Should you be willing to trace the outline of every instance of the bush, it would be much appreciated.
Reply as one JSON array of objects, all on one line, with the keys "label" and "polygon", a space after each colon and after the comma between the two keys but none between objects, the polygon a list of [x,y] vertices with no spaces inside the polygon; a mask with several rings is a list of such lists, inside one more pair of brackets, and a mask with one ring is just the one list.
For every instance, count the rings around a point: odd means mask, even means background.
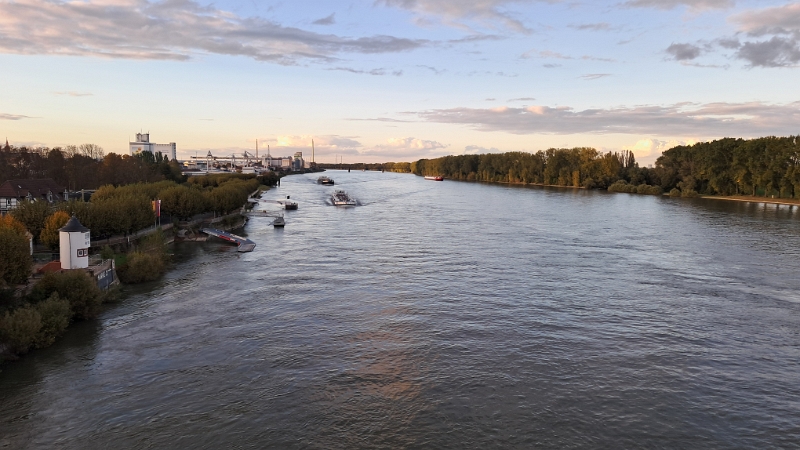
[{"label": "bush", "polygon": [[607,190],[610,192],[626,192],[623,190],[627,188],[627,183],[623,180],[618,180],[609,186]]},{"label": "bush", "polygon": [[25,284],[31,273],[32,261],[28,239],[22,234],[15,229],[8,227],[0,227],[0,285],[5,284]]},{"label": "bush", "polygon": [[681,196],[681,192],[678,188],[674,188],[670,190],[669,195],[671,197],[679,197]]},{"label": "bush", "polygon": [[640,184],[637,188],[637,194],[654,195],[660,195],[663,193],[662,189],[658,186],[652,186],[645,184]]},{"label": "bush", "polygon": [[48,299],[35,305],[35,309],[39,313],[41,320],[41,327],[37,334],[35,341],[35,347],[40,348],[49,346],[65,331],[69,324],[72,314],[69,301],[59,297],[58,293],[54,292]]},{"label": "bush", "polygon": [[650,185],[648,194],[653,195],[663,195],[663,189],[659,186],[651,186]]},{"label": "bush", "polygon": [[127,260],[123,265],[117,267],[117,274],[121,282],[128,284],[132,284],[156,280],[162,276],[166,268],[165,260],[159,255],[149,253],[137,252],[133,252],[128,255]]},{"label": "bush", "polygon": [[696,191],[692,189],[687,189],[689,190],[682,191],[681,196],[683,197],[690,198],[699,197],[699,195]]},{"label": "bush", "polygon": [[94,280],[88,273],[81,270],[68,270],[70,271],[49,273],[44,276],[40,282],[35,285],[30,296],[33,302],[41,302],[50,297],[53,293],[57,293],[60,298],[66,299],[69,303],[73,318],[84,319],[89,319],[94,317],[99,313],[102,302],[102,292]]},{"label": "bush", "polygon": [[101,250],[100,254],[102,259],[105,260],[109,260],[114,258],[115,254],[113,250],[109,245],[105,245]]},{"label": "bush", "polygon": [[35,343],[42,324],[40,313],[31,307],[24,307],[11,312],[6,312],[0,319],[0,340],[6,347],[11,352],[15,354],[25,354]]}]

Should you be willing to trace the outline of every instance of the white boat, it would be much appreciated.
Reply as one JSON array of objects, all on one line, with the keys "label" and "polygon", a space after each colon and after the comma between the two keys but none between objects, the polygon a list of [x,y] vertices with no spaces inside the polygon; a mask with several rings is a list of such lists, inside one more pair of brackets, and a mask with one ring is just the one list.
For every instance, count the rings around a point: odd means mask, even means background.
[{"label": "white boat", "polygon": [[356,201],[349,196],[345,191],[341,190],[335,190],[331,197],[332,201],[335,206],[355,206],[357,205]]},{"label": "white boat", "polygon": [[283,216],[279,216],[273,221],[272,225],[275,227],[284,227],[285,225],[285,220]]}]

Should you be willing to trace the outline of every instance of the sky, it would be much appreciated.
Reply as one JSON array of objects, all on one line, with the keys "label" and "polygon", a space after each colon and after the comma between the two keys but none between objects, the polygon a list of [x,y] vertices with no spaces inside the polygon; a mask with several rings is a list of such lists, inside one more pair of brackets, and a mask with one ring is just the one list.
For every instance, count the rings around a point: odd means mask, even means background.
[{"label": "sky", "polygon": [[51,147],[94,142],[109,152],[125,153],[136,132],[149,132],[152,143],[176,142],[179,159],[212,152],[216,155],[269,150],[273,157],[301,151],[308,160],[314,139],[316,162],[397,162],[451,155],[514,151],[534,152],[551,148],[593,147],[601,151],[632,150],[641,166],[650,165],[668,147],[727,137],[788,136],[800,133],[800,2],[729,0],[622,0],[618,1],[500,0],[239,1],[147,0],[0,0],[0,136],[15,145]]}]

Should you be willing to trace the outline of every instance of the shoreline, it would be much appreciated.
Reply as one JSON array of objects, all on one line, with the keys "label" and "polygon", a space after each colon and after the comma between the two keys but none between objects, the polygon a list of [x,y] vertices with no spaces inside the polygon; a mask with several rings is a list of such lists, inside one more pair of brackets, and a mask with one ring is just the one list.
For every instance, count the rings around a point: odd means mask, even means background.
[{"label": "shoreline", "polygon": [[[777,199],[773,198],[745,196],[741,195],[737,196],[701,195],[695,198],[730,201],[770,204],[778,205],[795,206],[800,207],[800,199],[789,199],[781,198]],[[511,182],[507,181],[474,181],[455,179],[450,178],[449,181],[464,182],[473,182],[491,184],[496,184],[514,186],[526,186],[547,187],[586,190],[587,188],[580,186],[568,186],[554,185],[535,183]],[[662,196],[669,196],[669,192],[664,192]],[[607,191],[611,193],[625,193],[623,192],[615,192]],[[649,194],[640,194],[644,196]]]},{"label": "shoreline", "polygon": [[702,195],[698,198],[717,200],[745,202],[769,204],[793,206],[800,206],[800,199],[778,199],[762,197],[736,196],[726,196]]}]

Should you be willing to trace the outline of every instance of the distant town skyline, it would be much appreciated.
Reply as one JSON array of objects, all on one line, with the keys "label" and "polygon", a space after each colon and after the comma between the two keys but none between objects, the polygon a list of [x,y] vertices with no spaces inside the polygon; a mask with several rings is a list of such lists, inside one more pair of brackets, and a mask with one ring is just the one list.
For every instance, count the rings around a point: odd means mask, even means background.
[{"label": "distant town skyline", "polygon": [[721,138],[800,134],[800,99],[796,83],[800,61],[800,2],[729,0],[629,0],[597,2],[548,0],[379,0],[348,2],[292,2],[99,0],[80,1],[0,0],[0,64],[5,82],[0,85],[0,137],[17,146],[101,145],[106,151],[127,154],[137,132],[149,133],[154,143],[176,142],[178,159],[211,152],[218,154],[258,150],[280,157],[299,151],[309,160],[313,138],[317,163],[410,161],[450,154],[545,150],[550,147],[594,147],[602,151],[632,150],[641,165],[652,164],[662,151],[676,145]]}]

